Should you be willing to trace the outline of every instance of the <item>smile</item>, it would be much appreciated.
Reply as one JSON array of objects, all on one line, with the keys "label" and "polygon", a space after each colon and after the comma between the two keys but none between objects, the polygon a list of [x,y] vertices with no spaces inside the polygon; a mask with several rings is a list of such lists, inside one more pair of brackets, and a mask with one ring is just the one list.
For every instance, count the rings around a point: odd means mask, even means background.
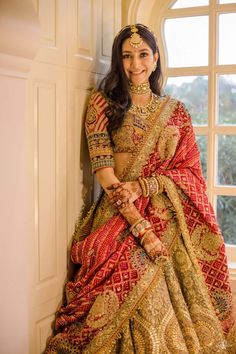
[{"label": "smile", "polygon": [[139,72],[130,72],[130,74],[135,75],[139,75],[143,73],[143,71]]}]

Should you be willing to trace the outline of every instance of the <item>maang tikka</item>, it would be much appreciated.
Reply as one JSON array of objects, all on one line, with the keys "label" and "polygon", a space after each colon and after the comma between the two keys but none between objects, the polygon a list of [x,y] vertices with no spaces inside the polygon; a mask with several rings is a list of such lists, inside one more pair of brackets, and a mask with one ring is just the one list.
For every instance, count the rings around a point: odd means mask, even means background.
[{"label": "maang tikka", "polygon": [[132,33],[130,37],[129,42],[132,47],[137,48],[141,45],[142,45],[143,41],[143,38],[136,32],[138,32],[138,28],[134,25],[131,25],[131,33]]}]

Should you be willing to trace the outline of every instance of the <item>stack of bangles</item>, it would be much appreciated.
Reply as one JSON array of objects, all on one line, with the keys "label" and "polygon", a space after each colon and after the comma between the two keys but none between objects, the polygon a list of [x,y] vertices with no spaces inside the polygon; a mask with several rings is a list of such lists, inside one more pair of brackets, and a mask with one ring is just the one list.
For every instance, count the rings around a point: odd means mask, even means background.
[{"label": "stack of bangles", "polygon": [[131,233],[132,231],[133,236],[137,237],[140,241],[142,246],[144,241],[144,240],[147,236],[149,233],[153,232],[153,229],[149,221],[143,218],[141,218],[135,222],[130,228]]},{"label": "stack of bangles", "polygon": [[142,190],[142,194],[145,198],[146,197],[162,193],[164,188],[163,185],[163,184],[159,176],[155,175],[154,175],[150,177],[139,177],[138,180]]}]

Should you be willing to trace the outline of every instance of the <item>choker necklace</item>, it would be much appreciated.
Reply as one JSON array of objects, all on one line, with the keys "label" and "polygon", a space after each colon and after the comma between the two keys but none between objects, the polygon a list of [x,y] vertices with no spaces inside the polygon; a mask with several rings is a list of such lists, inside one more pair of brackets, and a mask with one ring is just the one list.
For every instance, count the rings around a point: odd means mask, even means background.
[{"label": "choker necklace", "polygon": [[150,102],[148,104],[144,105],[140,105],[132,104],[129,110],[129,112],[141,118],[147,119],[150,115],[152,113],[156,111],[160,105],[160,101],[157,95],[156,95],[152,93]]},{"label": "choker necklace", "polygon": [[135,94],[146,94],[151,92],[149,91],[151,91],[149,82],[148,82],[141,84],[140,84],[136,86],[130,82],[129,85],[129,89],[130,93]]}]

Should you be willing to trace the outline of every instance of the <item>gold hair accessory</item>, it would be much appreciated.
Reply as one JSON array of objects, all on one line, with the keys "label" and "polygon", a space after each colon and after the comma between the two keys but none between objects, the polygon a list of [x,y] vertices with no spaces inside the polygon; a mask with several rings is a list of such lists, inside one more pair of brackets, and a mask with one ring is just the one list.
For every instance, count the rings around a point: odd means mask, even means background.
[{"label": "gold hair accessory", "polygon": [[[124,31],[128,29],[131,29],[132,35],[130,37],[130,41],[134,42],[133,41],[132,39],[134,35],[137,37],[138,37],[138,46],[142,44],[143,40],[143,38],[138,34],[137,33],[139,29],[136,27],[138,26],[144,29],[145,30],[149,31],[153,36],[155,40],[157,48],[158,46],[157,39],[154,32],[151,29],[144,25],[140,24],[135,24],[137,25],[127,25],[122,28],[121,29],[117,34],[115,37],[115,39]],[[135,44],[135,49],[137,46],[137,44]],[[137,40],[136,38],[135,43]],[[130,44],[132,45],[131,42]],[[133,29],[133,33],[132,31]]]},{"label": "gold hair accessory", "polygon": [[142,45],[143,41],[143,38],[136,32],[138,32],[138,28],[134,25],[131,25],[131,33],[133,34],[131,34],[129,42],[132,47],[137,48],[141,45]]},{"label": "gold hair accessory", "polygon": [[130,93],[137,94],[146,94],[151,92],[149,80],[148,82],[137,85],[132,84],[134,83],[129,82],[129,89]]}]

